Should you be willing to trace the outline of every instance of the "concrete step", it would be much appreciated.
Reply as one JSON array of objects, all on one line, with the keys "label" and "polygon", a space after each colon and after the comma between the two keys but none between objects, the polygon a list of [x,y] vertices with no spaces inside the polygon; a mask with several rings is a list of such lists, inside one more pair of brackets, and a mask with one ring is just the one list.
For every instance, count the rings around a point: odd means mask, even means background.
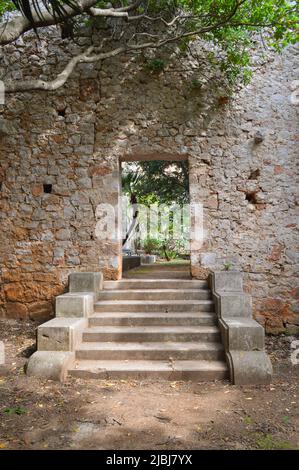
[{"label": "concrete step", "polygon": [[179,283],[175,278],[174,280],[168,279],[162,279],[157,280],[153,279],[131,279],[115,281],[104,281],[104,289],[114,290],[118,290],[122,289],[126,290],[135,289],[175,289],[179,287],[181,289],[207,289],[208,285],[207,281],[203,280],[186,280],[182,279]]},{"label": "concrete step", "polygon": [[207,300],[211,299],[211,291],[207,289],[156,289],[152,290],[146,289],[134,289],[126,290],[122,289],[116,290],[102,290],[99,295],[99,300],[162,300]]},{"label": "concrete step", "polygon": [[94,342],[82,343],[76,351],[76,358],[82,360],[170,360],[170,358],[177,360],[215,360],[224,359],[224,350],[221,343],[217,343],[201,341],[195,342],[145,342],[141,343],[135,342],[104,342],[98,343]]},{"label": "concrete step", "polygon": [[99,301],[95,303],[95,312],[136,312],[140,311],[147,312],[189,312],[214,311],[214,303],[210,300],[158,300],[153,301],[135,300],[114,300],[112,301]]},{"label": "concrete step", "polygon": [[139,267],[136,268],[136,270],[146,270],[150,272],[159,270],[160,271],[171,271],[173,270],[178,271],[176,270],[183,271],[190,271],[191,267],[191,266],[190,262],[182,263],[174,263],[176,264],[170,263],[163,263],[157,262],[159,263],[151,264],[143,264]]},{"label": "concrete step", "polygon": [[109,341],[122,342],[131,342],[154,341],[158,342],[163,341],[172,341],[176,342],[187,341],[220,341],[220,332],[218,327],[214,326],[152,326],[141,327],[133,326],[126,327],[110,326],[103,326],[101,327],[95,327],[84,330],[83,331],[82,341],[93,342],[105,342]]},{"label": "concrete step", "polygon": [[140,271],[127,271],[123,273],[123,277],[127,279],[132,279],[130,278],[139,279],[161,279],[159,278],[168,279],[183,279],[187,280],[192,278],[191,277],[190,272],[186,272],[178,270],[174,270],[170,271],[165,270],[161,271],[162,270],[155,270],[157,271],[151,270],[150,272],[146,273],[147,272],[142,272],[141,267]]},{"label": "concrete step", "polygon": [[69,371],[69,374],[76,377],[85,378],[112,379],[143,379],[147,378],[154,379],[183,380],[210,381],[213,380],[219,380],[227,378],[228,374],[227,368],[225,363],[221,361],[179,361],[172,363],[161,361],[118,361],[109,360],[105,361],[79,361],[74,368]]},{"label": "concrete step", "polygon": [[100,326],[148,326],[161,325],[178,326],[217,325],[217,318],[215,313],[206,312],[196,313],[165,313],[157,312],[153,313],[135,312],[103,312],[95,314],[89,318],[89,327]]}]

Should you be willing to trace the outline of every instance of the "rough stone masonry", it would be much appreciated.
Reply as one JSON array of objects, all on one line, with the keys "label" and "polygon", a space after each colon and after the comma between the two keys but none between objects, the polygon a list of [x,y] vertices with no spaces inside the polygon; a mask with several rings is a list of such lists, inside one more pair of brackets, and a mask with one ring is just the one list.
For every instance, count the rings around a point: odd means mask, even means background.
[{"label": "rough stone masonry", "polygon": [[[276,332],[299,327],[298,292],[298,207],[296,179],[296,161],[298,154],[298,106],[291,100],[292,88],[298,69],[298,47],[292,46],[281,55],[271,55],[256,69],[251,84],[232,97],[224,96],[215,71],[207,69],[205,79],[188,57],[184,59],[187,71],[180,71],[170,60],[165,71],[159,74],[149,73],[142,58],[117,57],[103,63],[79,65],[64,87],[55,92],[36,92],[10,95],[0,109],[1,261],[0,316],[10,318],[27,318],[45,320],[52,315],[55,296],[65,292],[68,274],[74,271],[102,271],[107,280],[121,277],[121,246],[118,240],[99,240],[95,235],[98,203],[109,203],[117,207],[120,192],[119,161],[125,156],[143,159],[179,155],[189,160],[191,201],[202,201],[204,208],[205,234],[204,246],[191,246],[192,275],[199,278],[206,277],[211,268],[222,269],[227,262],[244,271],[246,289],[253,296],[255,317],[269,331]],[[63,68],[71,55],[78,53],[80,46],[61,39],[55,28],[46,28],[41,34],[41,41],[29,32],[15,44],[6,46],[0,57],[1,77],[20,79],[39,77],[51,79]],[[90,42],[90,34],[87,27],[79,42],[86,47]],[[194,86],[198,78],[201,86]]]}]

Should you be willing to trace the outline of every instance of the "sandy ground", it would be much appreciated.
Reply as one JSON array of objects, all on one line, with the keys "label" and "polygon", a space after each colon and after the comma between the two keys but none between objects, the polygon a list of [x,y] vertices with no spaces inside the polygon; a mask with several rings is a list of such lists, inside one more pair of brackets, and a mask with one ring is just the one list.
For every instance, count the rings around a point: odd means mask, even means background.
[{"label": "sandy ground", "polygon": [[0,338],[5,342],[7,366],[0,373],[0,449],[154,449],[299,449],[298,419],[299,415],[299,366],[292,366],[290,359],[290,344],[294,337],[283,336],[267,338],[267,347],[274,365],[275,373],[271,386],[253,387],[237,387],[225,382],[198,383],[194,382],[81,380],[72,378],[63,384],[26,377],[24,367],[35,346],[35,324],[8,320],[0,322]]}]

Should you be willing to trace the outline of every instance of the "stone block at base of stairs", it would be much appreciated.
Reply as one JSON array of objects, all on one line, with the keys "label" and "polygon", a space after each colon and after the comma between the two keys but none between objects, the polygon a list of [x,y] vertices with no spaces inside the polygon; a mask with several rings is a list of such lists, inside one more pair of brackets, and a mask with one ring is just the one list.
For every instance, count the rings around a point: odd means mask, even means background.
[{"label": "stone block at base of stairs", "polygon": [[229,351],[227,354],[227,360],[230,371],[231,382],[236,385],[262,385],[270,384],[273,372],[272,364],[267,354],[263,351]]},{"label": "stone block at base of stairs", "polygon": [[93,314],[94,310],[94,295],[90,293],[69,293],[56,297],[56,317],[88,317]]},{"label": "stone block at base of stairs", "polygon": [[68,370],[74,366],[75,356],[73,352],[51,351],[37,351],[29,359],[26,371],[27,375],[47,379],[63,382],[67,376]]},{"label": "stone block at base of stairs", "polygon": [[103,274],[100,272],[80,272],[76,273],[71,273],[69,276],[69,292],[73,293],[80,292],[87,292],[94,293],[96,296],[103,287]]},{"label": "stone block at base of stairs", "polygon": [[57,317],[39,326],[37,330],[37,342],[39,351],[73,351],[77,345],[79,345],[82,339],[82,332],[87,325],[88,321],[84,318],[69,318]]}]

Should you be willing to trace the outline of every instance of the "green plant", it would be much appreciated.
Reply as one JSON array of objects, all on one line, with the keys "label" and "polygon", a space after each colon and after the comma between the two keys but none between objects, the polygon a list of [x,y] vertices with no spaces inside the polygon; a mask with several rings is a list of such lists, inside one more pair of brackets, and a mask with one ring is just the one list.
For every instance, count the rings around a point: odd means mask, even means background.
[{"label": "green plant", "polygon": [[166,64],[164,60],[159,58],[153,58],[155,59],[150,59],[146,61],[145,67],[149,70],[155,73],[159,73],[163,71],[165,67]]},{"label": "green plant", "polygon": [[202,86],[201,82],[197,79],[195,78],[191,80],[191,88],[194,89],[200,89]]},{"label": "green plant", "polygon": [[257,433],[255,436],[255,443],[258,449],[265,450],[289,450],[294,449],[297,447],[291,445],[289,442],[278,440],[274,438],[271,434]]},{"label": "green plant", "polygon": [[252,420],[251,416],[246,416],[243,418],[243,422],[247,425],[249,425],[253,424],[253,418]]},{"label": "green plant", "polygon": [[9,414],[15,414],[19,415],[27,413],[26,412],[26,410],[24,408],[20,407],[9,407],[5,409],[4,408],[4,413]]},{"label": "green plant", "polygon": [[141,242],[141,246],[142,248],[146,253],[147,254],[152,255],[150,254],[158,253],[161,245],[159,240],[154,238],[148,238]]},{"label": "green plant", "polygon": [[[250,78],[252,59],[258,37],[264,33],[263,41],[278,51],[289,44],[295,44],[298,40],[298,9],[295,1],[287,0],[152,0],[131,2],[127,0],[109,3],[103,0],[81,0],[79,9],[77,0],[0,0],[0,45],[12,43],[30,29],[37,33],[40,27],[54,25],[63,25],[69,22],[80,25],[87,16],[93,25],[101,24],[101,30],[105,44],[104,58],[114,57],[119,54],[130,54],[134,56],[142,51],[163,49],[163,54],[173,55],[178,47],[181,53],[185,53],[191,43],[199,39],[215,52],[214,58],[226,79],[227,85],[232,91],[237,90],[239,82],[247,83]],[[50,86],[45,88],[44,82],[32,84],[28,81],[24,82],[18,80],[5,89],[7,93],[32,89],[52,90]],[[26,27],[16,28],[15,19],[4,18],[6,12],[16,8],[27,20]],[[165,61],[159,57],[148,60],[147,68],[157,73],[165,69]],[[90,49],[78,62],[98,63],[100,54],[92,54]],[[116,28],[111,23],[111,14],[119,17]],[[95,13],[92,7],[101,7],[100,19]],[[72,39],[77,42],[80,28],[78,28]],[[49,11],[53,12],[52,20],[47,17]],[[94,44],[95,48],[101,49],[100,44]],[[125,73],[131,73],[129,67]],[[65,81],[60,80],[61,87]],[[128,19],[131,23],[128,29]],[[119,47],[121,41],[123,46]]]},{"label": "green plant", "polygon": [[168,262],[169,261],[178,258],[180,254],[184,251],[185,245],[183,240],[177,240],[170,238],[166,239],[164,239],[161,243],[161,256],[164,256]]},{"label": "green plant", "polygon": [[233,266],[232,262],[225,262],[224,265],[224,270],[227,271],[231,270],[231,269]]}]

